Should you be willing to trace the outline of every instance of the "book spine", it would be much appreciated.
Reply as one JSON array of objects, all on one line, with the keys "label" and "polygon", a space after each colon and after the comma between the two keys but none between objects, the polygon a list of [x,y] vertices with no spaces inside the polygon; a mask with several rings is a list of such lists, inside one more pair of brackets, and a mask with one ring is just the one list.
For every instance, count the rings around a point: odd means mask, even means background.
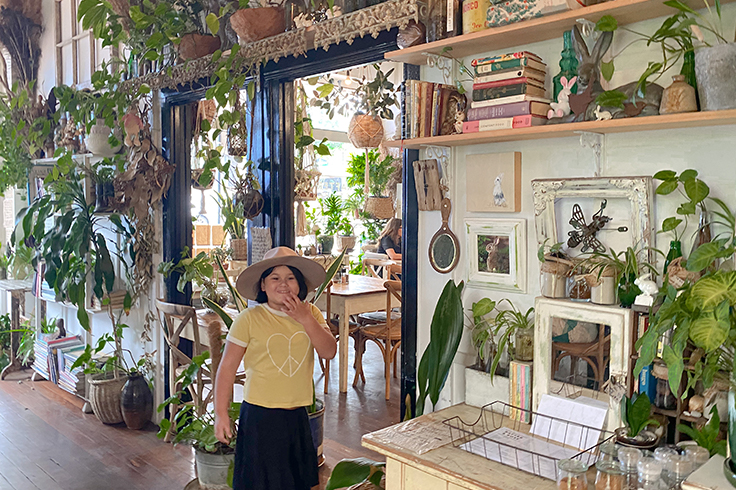
[{"label": "book spine", "polygon": [[530,114],[531,103],[522,101],[523,102],[519,102],[494,106],[477,108],[472,108],[468,110],[467,119],[469,121],[476,121],[486,119],[493,119],[503,117],[513,117],[513,116]]},{"label": "book spine", "polygon": [[407,136],[406,130],[407,126],[407,96],[406,98],[408,87],[407,89],[408,83],[406,80],[402,85],[401,92],[401,105],[402,109],[401,114],[401,138],[406,140]]},{"label": "book spine", "polygon": [[526,67],[528,63],[528,58],[524,57],[524,58],[506,60],[480,65],[475,67],[476,74],[478,75],[506,70],[512,70],[515,68],[519,68]]},{"label": "book spine", "polygon": [[475,120],[477,121],[467,121],[463,122],[463,125],[462,130],[463,134],[468,133],[472,133],[479,132],[479,125],[480,121]]},{"label": "book spine", "polygon": [[519,116],[514,116],[512,122],[512,128],[518,128],[531,127],[533,124],[533,115],[521,115]]},{"label": "book spine", "polygon": [[508,80],[518,78],[525,78],[537,81],[540,85],[544,85],[545,79],[545,72],[529,69],[531,68],[521,68],[516,70],[510,70],[476,76],[474,79],[474,84],[486,83],[490,82]]},{"label": "book spine", "polygon": [[485,82],[479,83],[475,82],[472,86],[473,90],[479,90],[518,84],[525,83],[532,85],[539,85],[541,82],[525,77],[516,77],[507,79]]},{"label": "book spine", "polygon": [[471,108],[479,108],[493,106],[510,103],[520,102],[524,102],[528,100],[526,94],[522,94],[524,95],[519,95],[506,97],[499,99],[495,99],[479,101],[471,101]]},{"label": "book spine", "polygon": [[477,90],[473,90],[472,97],[472,101],[480,101],[496,99],[504,97],[526,94],[528,90],[528,87],[526,83],[521,83],[523,84],[509,85],[489,88]]},{"label": "book spine", "polygon": [[519,52],[509,53],[490,57],[478,58],[474,59],[470,62],[473,67],[511,59],[520,59],[526,57],[533,58],[541,60],[536,54],[531,53],[527,51],[523,51]]},{"label": "book spine", "polygon": [[513,117],[507,118],[501,118],[486,120],[479,121],[479,131],[485,131],[501,129],[509,129],[513,128]]},{"label": "book spine", "polygon": [[437,127],[439,104],[439,92],[440,88],[438,84],[434,88],[432,95],[432,104],[431,125],[431,129],[430,136],[437,136]]}]

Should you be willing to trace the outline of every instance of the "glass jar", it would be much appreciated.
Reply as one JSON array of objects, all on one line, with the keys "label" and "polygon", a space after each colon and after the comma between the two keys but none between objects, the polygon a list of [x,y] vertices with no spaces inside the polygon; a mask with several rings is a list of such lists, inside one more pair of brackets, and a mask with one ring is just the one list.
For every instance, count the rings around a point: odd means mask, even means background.
[{"label": "glass jar", "polygon": [[621,468],[620,464],[614,461],[600,460],[596,462],[596,467],[597,471],[595,485],[595,490],[623,490],[624,486],[625,478],[624,472]]},{"label": "glass jar", "polygon": [[[656,407],[663,409],[671,410],[676,408],[676,401],[675,397],[671,391],[668,380],[657,378],[656,389],[656,393],[654,403]],[[663,449],[662,447],[657,449]]]},{"label": "glass jar", "polygon": [[710,454],[708,450],[700,446],[690,445],[685,448],[685,453],[688,458],[691,462],[693,466],[692,469],[694,471],[707,462],[710,458]]},{"label": "glass jar", "polygon": [[640,459],[637,465],[638,479],[637,488],[641,490],[663,490],[664,487],[661,481],[661,475],[663,467],[662,463],[651,457],[645,457]]},{"label": "glass jar", "polygon": [[515,360],[524,361],[532,361],[534,354],[534,327],[532,326],[527,328],[517,328],[515,333],[514,358]]},{"label": "glass jar", "polygon": [[617,461],[618,459],[617,454],[619,449],[617,445],[615,444],[615,440],[611,439],[601,444],[599,448],[599,459],[605,461]]},{"label": "glass jar", "polygon": [[572,276],[568,279],[569,289],[569,298],[575,301],[590,301],[591,297],[591,288],[587,281],[583,275],[575,275],[577,276]]},{"label": "glass jar", "polygon": [[642,451],[636,448],[626,447],[620,447],[617,455],[622,469],[624,472],[624,490],[635,490],[638,485],[638,472],[637,467],[638,463],[642,457]]},{"label": "glass jar", "polygon": [[562,459],[557,462],[557,484],[558,490],[587,490],[588,484],[586,474],[588,468],[586,464],[580,460],[568,459]]},{"label": "glass jar", "polygon": [[679,454],[675,452],[674,454],[668,454],[665,458],[665,471],[663,471],[663,479],[665,483],[670,490],[682,490],[682,483],[693,470],[693,464],[686,454]]}]

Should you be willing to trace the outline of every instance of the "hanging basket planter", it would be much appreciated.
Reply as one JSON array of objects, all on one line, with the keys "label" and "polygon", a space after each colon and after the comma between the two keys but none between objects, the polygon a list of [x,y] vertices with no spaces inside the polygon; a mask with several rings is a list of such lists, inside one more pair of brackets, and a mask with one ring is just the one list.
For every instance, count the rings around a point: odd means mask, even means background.
[{"label": "hanging basket planter", "polygon": [[248,152],[248,128],[243,118],[231,125],[228,131],[227,144],[228,142],[228,152],[230,156],[243,157],[247,156]]},{"label": "hanging basket planter", "polygon": [[259,215],[262,212],[264,204],[264,200],[260,192],[254,188],[251,184],[246,184],[244,188],[237,191],[236,192],[234,200],[234,204],[237,206],[242,203],[244,212],[245,219],[252,219]]},{"label": "hanging basket planter", "polygon": [[183,60],[193,60],[215,53],[221,46],[221,41],[219,37],[208,35],[204,35],[196,33],[192,33],[184,35],[179,43],[178,48],[179,57]]},{"label": "hanging basket planter", "polygon": [[280,7],[271,6],[265,7],[241,9],[232,14],[230,18],[231,26],[242,42],[251,43],[285,32],[286,28],[284,9]]},{"label": "hanging basket planter", "polygon": [[381,197],[371,196],[366,198],[365,211],[371,215],[374,219],[388,219],[394,217],[395,212],[392,199],[389,197]]},{"label": "hanging basket planter", "polygon": [[383,125],[381,117],[362,114],[355,114],[349,123],[348,134],[349,139],[355,148],[377,148],[383,140],[384,134]]},{"label": "hanging basket planter", "polygon": [[202,186],[199,181],[202,174],[205,170],[200,168],[201,169],[191,169],[191,183],[192,187],[196,190],[204,191],[212,188],[214,183],[214,179],[211,179],[209,184],[206,186]]},{"label": "hanging basket planter", "polygon": [[321,174],[320,172],[315,169],[310,170],[296,169],[295,172],[295,178],[294,197],[296,201],[313,201],[317,199],[317,191]]}]

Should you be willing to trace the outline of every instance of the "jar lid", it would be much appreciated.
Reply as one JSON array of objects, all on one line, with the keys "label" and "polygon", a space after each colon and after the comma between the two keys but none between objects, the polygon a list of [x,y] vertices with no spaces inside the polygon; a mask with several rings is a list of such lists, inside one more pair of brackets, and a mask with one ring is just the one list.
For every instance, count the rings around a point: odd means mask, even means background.
[{"label": "jar lid", "polygon": [[587,473],[588,467],[583,461],[575,459],[562,459],[557,462],[558,469],[565,473],[580,474]]},{"label": "jar lid", "polygon": [[624,468],[630,468],[635,469],[637,466],[637,464],[642,457],[642,451],[636,448],[626,447],[621,447],[618,451],[618,458]]},{"label": "jar lid", "polygon": [[654,450],[654,458],[659,461],[663,463],[666,459],[667,456],[672,455],[676,455],[677,451],[669,447],[663,446],[665,447],[659,447]]},{"label": "jar lid", "polygon": [[595,465],[597,470],[602,473],[610,474],[615,475],[623,475],[624,473],[619,463],[613,461],[607,460],[598,460]]},{"label": "jar lid", "polygon": [[661,474],[663,466],[662,463],[653,458],[645,457],[640,460],[637,465],[638,474],[640,479],[649,480],[655,480],[659,478]]}]

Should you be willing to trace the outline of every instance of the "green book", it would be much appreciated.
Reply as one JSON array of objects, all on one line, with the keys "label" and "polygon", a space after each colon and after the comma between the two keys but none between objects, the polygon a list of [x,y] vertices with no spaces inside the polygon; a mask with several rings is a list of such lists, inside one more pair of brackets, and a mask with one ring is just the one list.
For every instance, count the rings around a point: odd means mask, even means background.
[{"label": "green book", "polygon": [[479,89],[474,89],[472,95],[472,101],[482,101],[496,99],[504,97],[528,94],[533,96],[544,97],[545,93],[544,89],[525,83],[518,83],[520,84],[509,85]]},{"label": "green book", "polygon": [[476,75],[482,75],[507,70],[511,70],[526,67],[543,72],[546,72],[546,65],[539,61],[526,57],[522,58],[512,59],[481,65],[475,67]]}]

